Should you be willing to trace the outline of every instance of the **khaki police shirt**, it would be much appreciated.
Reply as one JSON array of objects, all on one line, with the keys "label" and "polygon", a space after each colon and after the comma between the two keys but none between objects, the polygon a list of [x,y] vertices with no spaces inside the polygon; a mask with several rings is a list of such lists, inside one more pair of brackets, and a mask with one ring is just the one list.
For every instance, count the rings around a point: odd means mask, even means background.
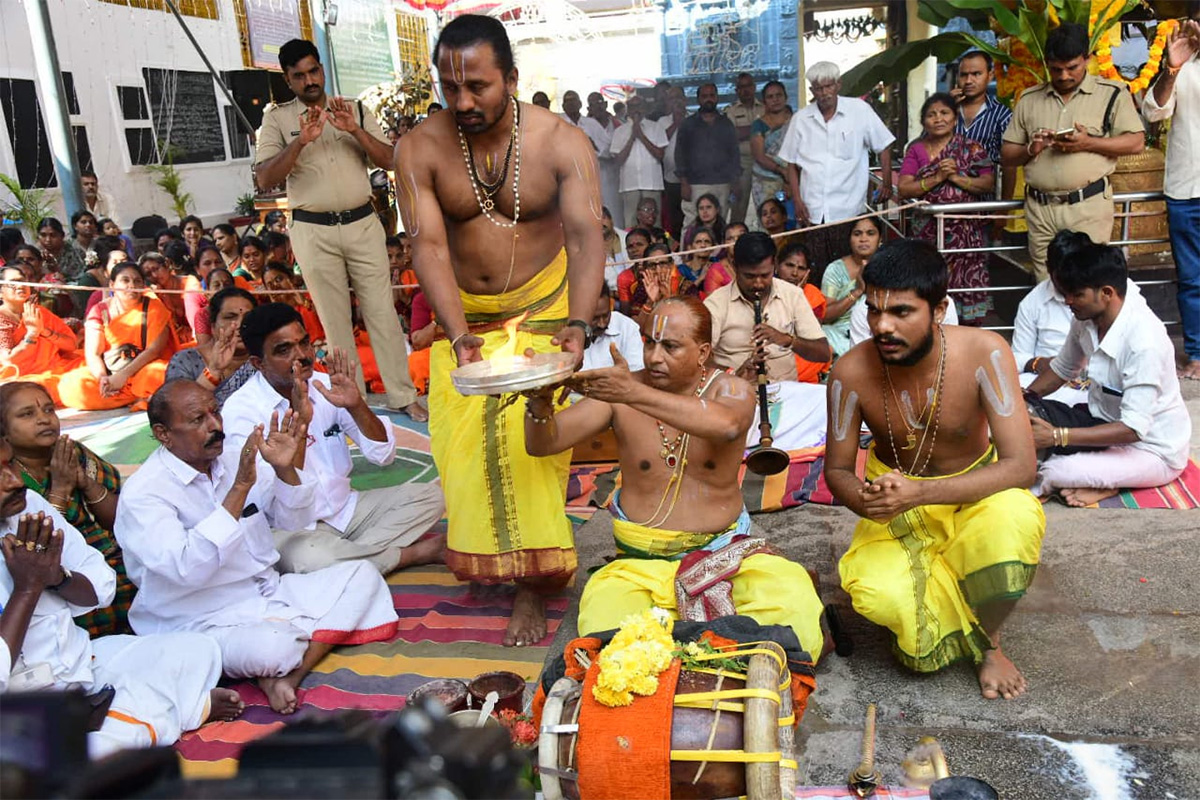
[{"label": "khaki police shirt", "polygon": [[[355,140],[353,135],[339,130],[327,119],[318,138],[302,149],[294,166],[286,180],[289,208],[313,211],[348,211],[362,206],[371,199],[372,193],[368,172],[373,165],[365,151]],[[276,156],[300,135],[300,116],[308,109],[298,98],[278,105],[271,104],[264,110],[263,123],[257,134],[256,165]],[[388,141],[375,116],[363,106],[361,127],[384,144]],[[353,112],[357,116],[361,104],[351,102]]]},{"label": "khaki police shirt", "polygon": [[[748,127],[765,112],[765,105],[756,99],[752,106],[746,106],[739,101],[727,106],[724,113],[733,123],[735,127]],[[739,142],[739,154],[744,165],[748,165],[752,157],[749,137],[746,140]]]},{"label": "khaki police shirt", "polygon": [[[708,296],[704,302],[712,317],[713,361],[721,368],[737,369],[751,356],[753,348],[751,340],[754,326],[753,302],[740,293],[736,281],[720,288]],[[812,340],[825,339],[824,334],[802,289],[777,278],[773,280],[770,295],[763,305],[763,322],[779,331],[799,338]],[[797,367],[793,350],[774,344],[767,344],[767,375],[771,382],[797,379]]]},{"label": "khaki police shirt", "polygon": [[[1114,91],[1120,92],[1112,108],[1110,136],[1143,131],[1143,126],[1130,94],[1122,84],[1088,74],[1066,104],[1050,84],[1043,84],[1025,91],[1016,104],[1012,118],[1003,136],[1004,142],[1026,146],[1040,128],[1056,131],[1072,128],[1077,122],[1085,125],[1090,136],[1104,136],[1104,115]],[[1113,172],[1116,166],[1116,159],[1090,152],[1066,153],[1047,148],[1024,166],[1025,180],[1032,186],[1043,191],[1061,192],[1079,189]]]}]

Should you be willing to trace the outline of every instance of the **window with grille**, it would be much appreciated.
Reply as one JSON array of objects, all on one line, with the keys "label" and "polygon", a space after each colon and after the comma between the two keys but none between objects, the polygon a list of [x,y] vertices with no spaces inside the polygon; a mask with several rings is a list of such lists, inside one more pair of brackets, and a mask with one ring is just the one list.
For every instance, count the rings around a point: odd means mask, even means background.
[{"label": "window with grille", "polygon": [[428,31],[425,18],[417,15],[396,11],[396,25],[399,54],[402,75],[408,76],[428,71],[430,66],[430,55],[428,41]]},{"label": "window with grille", "polygon": [[[219,0],[175,0],[177,6],[181,15],[214,20],[219,19]],[[170,12],[164,0],[100,0],[107,3],[134,8]]]}]

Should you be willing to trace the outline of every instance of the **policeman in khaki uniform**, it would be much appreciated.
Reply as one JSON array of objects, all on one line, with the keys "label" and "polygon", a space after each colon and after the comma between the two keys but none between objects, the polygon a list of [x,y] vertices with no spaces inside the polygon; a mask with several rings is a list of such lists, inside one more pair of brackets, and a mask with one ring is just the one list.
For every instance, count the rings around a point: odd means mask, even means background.
[{"label": "policeman in khaki uniform", "polygon": [[[371,205],[371,189],[367,169],[372,165],[391,170],[393,150],[373,114],[364,112],[361,104],[324,94],[325,75],[314,44],[296,38],[280,47],[280,64],[296,99],[266,108],[258,135],[255,176],[260,191],[286,182],[293,219],[291,241],[318,314],[332,345],[352,353],[355,349],[351,317],[349,286],[353,287],[387,393],[389,407],[401,409],[416,421],[428,420],[428,413],[416,400],[416,392],[408,372],[404,334],[393,306],[384,230]],[[366,394],[360,366],[358,373],[359,390]]]},{"label": "policeman in khaki uniform", "polygon": [[1003,136],[1002,164],[1007,167],[1024,166],[1027,187],[1025,209],[1031,257],[1036,280],[1046,279],[1046,252],[1049,242],[1059,230],[1082,231],[1098,244],[1110,242],[1114,213],[1111,189],[1107,177],[1115,169],[1118,156],[1140,153],[1144,148],[1144,129],[1131,97],[1124,84],[1096,77],[1087,72],[1089,39],[1084,26],[1064,23],[1049,34],[1045,43],[1046,62],[1052,82],[1024,91],[1017,103],[1010,123]]},{"label": "policeman in khaki uniform", "polygon": [[735,88],[737,101],[727,106],[724,113],[733,123],[737,131],[740,160],[742,171],[735,186],[736,200],[733,204],[728,221],[732,223],[744,223],[748,212],[752,177],[753,157],[750,145],[752,123],[765,113],[765,105],[755,97],[756,84],[751,73],[743,72],[736,77]]}]

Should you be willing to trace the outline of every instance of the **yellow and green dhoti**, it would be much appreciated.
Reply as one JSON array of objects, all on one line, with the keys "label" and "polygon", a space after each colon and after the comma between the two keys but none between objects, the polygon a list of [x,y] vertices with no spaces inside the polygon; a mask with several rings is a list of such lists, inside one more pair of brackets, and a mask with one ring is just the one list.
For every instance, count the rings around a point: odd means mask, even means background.
[{"label": "yellow and green dhoti", "polygon": [[[1046,524],[1041,504],[1025,489],[1006,489],[972,504],[919,506],[885,523],[862,519],[856,527],[849,550],[838,563],[843,587],[852,599],[855,610],[870,621],[889,629],[894,637],[894,653],[903,665],[918,672],[934,672],[958,660],[969,659],[978,664],[991,644],[974,610],[990,603],[1022,596],[1034,578]],[[872,448],[866,467],[867,479],[872,480],[892,470],[878,459]],[[976,462],[958,475],[995,461],[993,448]],[[915,480],[935,480],[951,476]]]},{"label": "yellow and green dhoti", "polygon": [[[460,395],[448,375],[457,365],[448,340],[434,343],[430,358],[430,427],[431,449],[446,499],[448,522],[447,566],[461,579],[490,583],[539,578],[546,584],[569,581],[576,567],[572,527],[564,512],[571,452],[536,458],[525,453],[523,402],[502,407],[498,398]],[[549,342],[568,320],[565,250],[526,284],[503,294],[482,296],[459,292],[471,333],[484,338],[482,357],[489,358],[508,338],[502,323],[529,312],[516,333],[516,354],[530,348],[541,353],[558,349]]]},{"label": "yellow and green dhoti", "polygon": [[[708,534],[671,531],[648,527],[614,516],[614,536],[620,558],[594,572],[583,589],[577,626],[582,635],[618,628],[625,617],[656,605],[680,619],[678,575],[685,556],[703,547],[720,554],[724,542],[749,531],[749,516],[744,512],[727,530]],[[820,623],[823,606],[804,567],[779,556],[760,552],[741,558],[737,571],[728,577],[734,611],[765,625],[789,625],[815,664],[825,643]],[[614,501],[614,515],[619,513],[618,501]]]}]

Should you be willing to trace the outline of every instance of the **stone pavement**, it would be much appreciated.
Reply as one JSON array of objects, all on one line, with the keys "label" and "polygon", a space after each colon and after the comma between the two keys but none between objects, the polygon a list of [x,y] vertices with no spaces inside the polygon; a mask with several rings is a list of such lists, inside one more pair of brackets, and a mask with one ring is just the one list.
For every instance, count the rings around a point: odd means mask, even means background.
[{"label": "stone pavement", "polygon": [[[877,702],[879,718],[878,766],[889,784],[899,783],[903,755],[925,734],[940,739],[953,773],[978,776],[995,786],[1004,800],[1170,800],[1200,800],[1200,558],[1200,511],[1072,509],[1049,503],[1042,564],[1034,584],[1005,626],[1004,648],[1030,680],[1027,694],[1013,701],[982,699],[973,670],[963,663],[928,677],[908,673],[893,662],[884,633],[853,613],[837,582],[836,561],[848,546],[856,517],[844,508],[809,506],[754,518],[774,546],[820,574],[823,599],[840,605],[843,622],[853,636],[856,652],[848,659],[829,654],[818,667],[818,687],[801,726],[801,768],[807,785],[840,785],[857,762],[865,705]],[[610,517],[601,512],[577,532],[581,576],[612,552]],[[1183,387],[1194,423],[1193,454],[1200,453],[1200,384],[1192,382]],[[576,606],[572,606],[554,645],[559,651],[574,629]]]}]

